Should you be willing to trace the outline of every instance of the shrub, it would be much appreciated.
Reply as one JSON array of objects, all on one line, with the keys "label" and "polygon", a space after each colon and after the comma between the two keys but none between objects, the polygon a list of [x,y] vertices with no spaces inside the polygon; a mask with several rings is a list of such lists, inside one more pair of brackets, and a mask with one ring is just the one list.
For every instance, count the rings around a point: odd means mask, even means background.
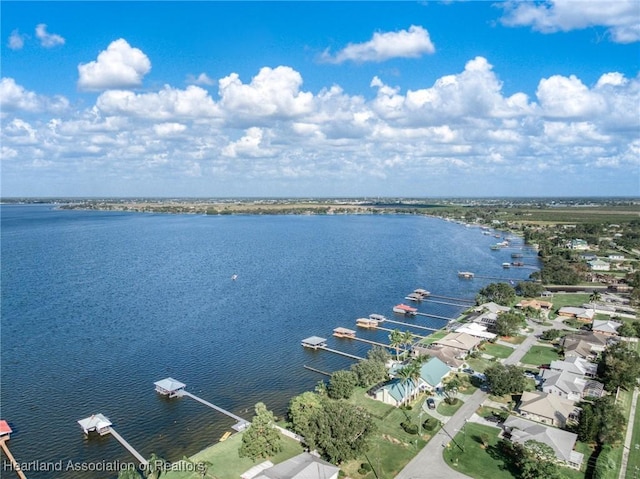
[{"label": "shrub", "polygon": [[407,422],[402,422],[400,425],[404,430],[406,433],[411,434],[417,434],[418,432],[418,426],[414,424]]},{"label": "shrub", "polygon": [[438,425],[438,421],[435,419],[431,418],[427,419],[423,422],[422,427],[425,431],[432,431],[436,429]]}]

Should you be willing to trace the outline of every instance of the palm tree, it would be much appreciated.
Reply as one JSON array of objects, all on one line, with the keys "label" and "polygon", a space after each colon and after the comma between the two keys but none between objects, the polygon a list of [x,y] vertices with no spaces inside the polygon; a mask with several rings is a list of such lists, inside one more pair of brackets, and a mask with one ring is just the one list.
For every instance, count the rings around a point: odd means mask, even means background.
[{"label": "palm tree", "polygon": [[421,361],[412,360],[408,367],[410,371],[410,377],[416,387],[414,390],[416,397],[419,391],[417,387],[419,385],[419,381],[421,377]]},{"label": "palm tree", "polygon": [[593,291],[590,296],[589,299],[592,305],[592,309],[594,310],[594,315],[595,313],[595,308],[596,310],[595,303],[601,301],[601,295],[599,291]]},{"label": "palm tree", "polygon": [[403,345],[404,337],[403,333],[396,329],[389,335],[390,345],[392,347],[396,350],[396,360],[399,360],[399,354],[400,346]]},{"label": "palm tree", "polygon": [[403,399],[402,397],[401,406],[408,398],[408,390],[407,385],[412,378],[411,366],[405,366],[397,371],[396,375],[400,380],[400,382],[404,389]]},{"label": "palm tree", "polygon": [[413,334],[409,331],[405,331],[402,335],[403,339],[403,343],[401,344],[405,345],[407,351],[409,351],[413,343]]}]

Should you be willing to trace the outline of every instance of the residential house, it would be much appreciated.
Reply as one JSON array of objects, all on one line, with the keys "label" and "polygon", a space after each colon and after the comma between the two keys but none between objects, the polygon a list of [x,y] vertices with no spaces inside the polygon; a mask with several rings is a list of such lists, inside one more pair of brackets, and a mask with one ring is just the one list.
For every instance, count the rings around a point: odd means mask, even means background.
[{"label": "residential house", "polygon": [[420,392],[419,382],[410,379],[405,381],[398,378],[394,378],[379,386],[375,387],[368,392],[372,398],[397,407],[407,402],[412,397]]},{"label": "residential house", "polygon": [[617,322],[609,320],[594,320],[592,324],[592,331],[606,336],[618,336],[617,330],[622,326],[622,323]]},{"label": "residential house", "polygon": [[553,308],[553,303],[546,301],[542,301],[534,299],[525,299],[518,302],[515,306],[522,309],[529,307],[537,310],[548,311]]},{"label": "residential house", "polygon": [[607,256],[607,257],[609,261],[623,261],[625,260],[625,256],[620,254],[611,254]]},{"label": "residential house", "polygon": [[451,332],[441,339],[434,342],[433,345],[445,346],[457,350],[459,353],[459,357],[463,357],[467,355],[477,347],[484,339],[479,338],[463,332]]},{"label": "residential house", "polygon": [[489,303],[484,303],[475,308],[475,311],[481,312],[485,311],[497,314],[510,311],[510,307],[500,305],[494,302],[487,302]]},{"label": "residential house", "polygon": [[580,321],[591,322],[593,318],[595,313],[593,309],[588,309],[577,307],[566,306],[562,307],[558,310],[558,315],[563,317],[570,318],[574,318],[580,320]]},{"label": "residential house", "polygon": [[[255,466],[241,476],[242,479],[337,479],[339,474],[340,469],[336,466],[308,452],[304,452],[276,465],[271,465],[265,468],[261,468],[260,465]],[[268,460],[264,464],[271,464]],[[252,471],[256,471],[254,475]]]},{"label": "residential house", "polygon": [[577,333],[565,336],[561,341],[565,358],[578,357],[589,360],[595,360],[599,353],[603,352],[610,341],[610,337],[601,334],[596,332],[585,332],[581,333]]},{"label": "residential house", "polygon": [[577,439],[577,435],[560,429],[550,427],[521,418],[514,416],[509,416],[505,421],[503,425],[505,435],[512,441],[522,444],[529,440],[537,441],[545,444],[553,449],[557,461],[579,470],[584,460],[583,454],[573,450]]},{"label": "residential house", "polygon": [[587,379],[569,372],[546,369],[541,372],[542,382],[541,388],[543,392],[567,399],[571,401],[579,401],[586,397],[601,397],[604,392],[604,385],[592,379]]},{"label": "residential house", "polygon": [[451,370],[448,365],[435,356],[421,366],[420,371],[420,389],[431,391],[442,386],[443,380],[450,374]]},{"label": "residential house", "polygon": [[483,340],[490,340],[496,338],[497,335],[495,333],[491,333],[487,331],[487,327],[478,323],[472,322],[473,323],[456,324],[452,329],[459,333],[465,333]]},{"label": "residential house", "polygon": [[432,345],[429,347],[415,346],[411,349],[414,356],[428,356],[435,357],[446,364],[450,368],[453,370],[458,370],[465,366],[465,362],[463,358],[458,358],[459,354],[458,350],[444,346]]},{"label": "residential house", "polygon": [[550,363],[549,369],[556,371],[564,371],[581,376],[592,378],[596,377],[597,373],[597,364],[590,362],[583,358],[574,356],[566,358],[563,360],[555,360]]},{"label": "residential house", "polygon": [[598,259],[587,262],[589,264],[591,271],[609,271],[610,269],[610,263]]},{"label": "residential house", "polygon": [[570,249],[583,251],[589,249],[589,245],[588,244],[585,240],[581,239],[574,239],[567,245]]},{"label": "residential house", "polygon": [[573,401],[557,396],[552,395],[545,392],[536,391],[534,392],[526,391],[522,394],[520,403],[517,410],[522,417],[554,426],[559,427],[564,427],[571,422],[577,420],[579,412]]}]

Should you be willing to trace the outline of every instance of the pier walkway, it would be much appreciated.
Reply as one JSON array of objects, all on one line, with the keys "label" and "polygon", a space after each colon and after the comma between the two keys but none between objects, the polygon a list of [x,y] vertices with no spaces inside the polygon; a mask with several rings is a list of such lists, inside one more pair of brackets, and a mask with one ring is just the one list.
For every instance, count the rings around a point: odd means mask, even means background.
[{"label": "pier walkway", "polygon": [[132,446],[112,427],[110,427],[110,434],[126,449],[136,458],[145,469],[148,467],[148,461]]},{"label": "pier walkway", "polygon": [[431,295],[424,299],[428,300],[431,297],[442,299],[455,301],[463,303],[470,303],[471,305],[475,305],[475,300],[469,299],[459,298],[446,296],[438,295],[431,294]]},{"label": "pier walkway", "polygon": [[215,410],[232,418],[240,423],[250,424],[250,422],[232,413],[209,402],[191,393],[184,390],[179,391],[179,397],[185,397],[183,396],[189,397],[201,403],[206,406],[211,408]]},{"label": "pier walkway", "polygon": [[[392,332],[395,331],[389,328],[386,328],[378,326],[375,330],[379,330],[388,332]],[[414,333],[410,333],[413,334],[411,335],[419,339],[423,339],[427,337],[428,336],[419,335]]]},{"label": "pier walkway", "polygon": [[20,479],[27,479],[25,475],[21,470],[19,465],[10,451],[6,443],[8,438],[4,437],[0,439],[0,445],[5,455],[11,464],[12,468]]},{"label": "pier walkway", "polygon": [[[418,329],[430,331],[433,332],[438,331],[442,328],[434,328],[426,327],[409,323],[392,320],[387,319],[383,322],[388,323],[396,324],[408,327],[416,328]],[[381,329],[383,328],[379,328],[377,329]]]},{"label": "pier walkway", "polygon": [[364,342],[369,344],[376,345],[387,348],[396,350],[395,349],[395,348],[388,344],[378,342],[361,338],[355,337],[351,338],[349,338],[358,341]]},{"label": "pier walkway", "polygon": [[363,360],[366,358],[359,356],[355,355],[326,347],[326,346],[322,347],[317,348],[319,349],[325,350],[327,351],[353,359],[359,360]]},{"label": "pier walkway", "polygon": [[428,298],[426,298],[422,301],[437,304],[441,304],[453,306],[463,308],[468,308],[472,306],[472,304],[470,303],[461,304],[459,303],[455,303],[437,300],[433,300]]},{"label": "pier walkway", "polygon": [[414,313],[417,315],[428,317],[445,320],[450,321],[452,321],[456,319],[456,318],[447,317],[431,314],[419,312]]}]

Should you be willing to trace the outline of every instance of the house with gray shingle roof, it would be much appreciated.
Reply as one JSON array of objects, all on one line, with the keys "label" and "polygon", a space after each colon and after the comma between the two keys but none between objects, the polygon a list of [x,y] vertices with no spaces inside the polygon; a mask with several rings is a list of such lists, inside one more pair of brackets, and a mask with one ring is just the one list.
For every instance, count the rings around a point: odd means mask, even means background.
[{"label": "house with gray shingle roof", "polygon": [[617,330],[622,326],[622,323],[617,322],[609,320],[594,320],[592,324],[592,330],[593,332],[609,336],[618,336]]},{"label": "house with gray shingle roof", "polygon": [[285,461],[260,471],[257,475],[249,477],[247,475],[246,479],[337,479],[340,469],[336,466],[308,452],[304,452]]},{"label": "house with gray shingle roof", "polygon": [[576,469],[580,469],[584,459],[583,454],[573,450],[578,435],[562,430],[547,426],[514,416],[509,416],[503,425],[505,435],[512,441],[520,444],[524,444],[529,440],[534,440],[545,444],[552,448],[558,461]]},{"label": "house with gray shingle roof", "polygon": [[559,427],[564,427],[569,422],[577,420],[579,409],[575,406],[573,401],[544,392],[536,391],[535,392],[525,391],[522,395],[517,410],[522,417],[547,424]]}]

